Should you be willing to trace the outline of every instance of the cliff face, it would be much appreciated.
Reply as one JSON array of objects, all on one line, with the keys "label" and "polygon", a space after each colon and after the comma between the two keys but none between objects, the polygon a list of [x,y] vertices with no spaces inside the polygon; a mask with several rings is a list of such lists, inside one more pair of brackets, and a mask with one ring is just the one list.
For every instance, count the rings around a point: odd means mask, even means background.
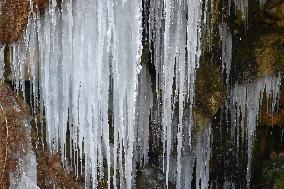
[{"label": "cliff face", "polygon": [[18,40],[20,37],[27,23],[29,12],[29,1],[27,0],[6,0],[2,8],[2,14],[0,17],[0,42],[3,43],[12,43]]},{"label": "cliff face", "polygon": [[[2,6],[2,14],[0,14],[0,43],[5,43],[7,44],[15,42],[19,40],[25,28],[28,21],[29,12],[30,6],[30,1],[28,0],[6,0],[6,1]],[[41,13],[43,10],[47,5],[49,0],[35,0],[34,3],[34,7],[38,9]]]},{"label": "cliff face", "polygon": [[0,188],[9,188],[9,172],[15,171],[17,165],[19,152],[20,148],[25,149],[28,147],[27,142],[27,134],[26,130],[23,126],[23,120],[29,119],[29,108],[12,90],[8,84],[2,83],[4,84],[0,84]]}]

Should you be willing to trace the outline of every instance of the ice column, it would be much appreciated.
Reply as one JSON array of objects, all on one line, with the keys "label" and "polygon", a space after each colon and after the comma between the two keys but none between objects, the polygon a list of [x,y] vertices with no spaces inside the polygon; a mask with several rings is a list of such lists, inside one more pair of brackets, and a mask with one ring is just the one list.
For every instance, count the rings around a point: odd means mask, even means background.
[{"label": "ice column", "polygon": [[[165,156],[163,166],[166,175],[167,183],[169,178],[169,159],[172,149],[172,142],[173,138],[177,138],[178,142],[178,157],[180,160],[181,156],[183,130],[182,126],[183,110],[187,102],[190,108],[190,112],[189,116],[191,117],[189,124],[191,128],[193,124],[192,106],[194,102],[194,98],[196,71],[199,65],[199,59],[201,50],[200,45],[201,28],[202,2],[198,0],[179,1],[175,0],[165,0],[163,1],[151,1],[150,14],[150,39],[153,43],[154,47],[154,63],[156,68],[158,100],[161,100],[162,104],[161,109],[162,114],[163,140],[163,146],[164,150],[163,155]],[[172,118],[174,111],[175,103],[178,103],[179,119],[178,125],[172,126]],[[178,178],[177,183],[178,189],[181,176],[180,166],[182,161],[178,160],[177,166]],[[192,133],[190,128],[187,134]],[[160,97],[158,92],[162,92]],[[176,136],[172,135],[177,132]]]}]

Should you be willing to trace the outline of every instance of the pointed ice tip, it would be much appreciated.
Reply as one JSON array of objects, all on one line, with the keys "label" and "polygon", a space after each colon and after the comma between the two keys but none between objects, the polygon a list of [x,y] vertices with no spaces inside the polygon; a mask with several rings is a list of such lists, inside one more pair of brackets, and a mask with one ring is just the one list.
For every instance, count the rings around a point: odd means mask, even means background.
[{"label": "pointed ice tip", "polygon": [[137,74],[141,74],[140,73],[142,69],[142,65],[140,63],[137,67],[136,72]]}]

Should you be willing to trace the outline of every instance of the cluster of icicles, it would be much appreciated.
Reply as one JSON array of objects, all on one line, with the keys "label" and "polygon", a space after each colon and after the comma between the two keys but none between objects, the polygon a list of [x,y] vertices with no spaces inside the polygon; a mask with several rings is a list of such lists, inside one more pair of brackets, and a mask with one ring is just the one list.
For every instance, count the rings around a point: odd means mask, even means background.
[{"label": "cluster of icicles", "polygon": [[[192,137],[191,131],[194,124],[193,112],[196,70],[198,68],[201,51],[201,25],[207,22],[201,19],[206,13],[202,12],[202,2],[198,0],[183,1],[173,0],[150,0],[149,37],[153,44],[154,63],[156,70],[156,89],[152,87],[150,74],[145,64],[141,65],[142,45],[142,0],[96,0],[67,1],[62,4],[60,10],[56,5],[56,0],[51,0],[47,11],[40,16],[31,9],[28,26],[21,42],[11,45],[12,72],[16,90],[25,92],[25,81],[28,77],[32,84],[31,88],[33,113],[39,114],[42,125],[46,124],[46,141],[52,151],[61,153],[63,163],[67,161],[67,154],[71,155],[71,162],[77,175],[85,175],[85,188],[96,188],[102,179],[108,179],[108,188],[133,188],[135,184],[136,164],[144,165],[148,164],[148,156],[150,136],[149,124],[152,120],[163,145],[162,162],[161,166],[166,176],[166,188],[170,180],[178,188],[191,188],[194,167],[196,167],[196,188],[209,188],[209,163],[211,151],[211,126]],[[232,90],[230,111],[241,110],[241,114],[237,111],[235,121],[247,111],[248,138],[249,144],[248,153],[251,157],[251,148],[262,92],[272,93],[275,102],[279,91],[280,75],[265,78],[258,83],[238,86]],[[219,28],[222,39],[222,53],[223,67],[229,77],[231,57],[232,37],[225,24]],[[248,167],[248,180],[250,180],[250,161]],[[178,104],[178,115],[175,114],[175,104]],[[157,95],[153,96],[152,90],[156,90]],[[176,158],[171,154],[176,150]],[[158,107],[153,112],[154,104]],[[5,48],[0,48],[2,54]],[[173,121],[175,115],[178,119]]]},{"label": "cluster of icicles", "polygon": [[[137,161],[142,165],[148,163],[149,137],[149,120],[153,103],[152,87],[149,73],[145,65],[140,65],[142,50],[142,2],[138,0],[91,1],[70,1],[63,3],[60,11],[53,0],[44,16],[38,17],[37,13],[31,12],[27,30],[22,42],[12,45],[12,53],[14,80],[17,90],[25,91],[25,78],[27,65],[32,86],[34,114],[39,106],[41,118],[46,120],[46,136],[48,146],[54,151],[60,151],[63,161],[66,161],[67,138],[66,133],[70,130],[70,144],[72,164],[76,173],[85,175],[85,188],[96,187],[102,178],[107,177],[109,187],[130,188],[134,185],[135,167]],[[198,66],[200,50],[201,1],[178,3],[178,8],[175,1],[151,1],[151,19],[156,28],[151,28],[151,37],[157,47],[154,52],[158,54],[155,63],[157,69],[159,84],[156,90],[162,92],[162,96],[157,97],[162,100],[163,104],[161,108],[163,113],[156,117],[162,117],[164,150],[163,165],[166,176],[166,185],[168,185],[170,164],[170,156],[172,149],[172,116],[173,111],[172,90],[174,76],[178,78],[178,86],[175,92],[179,100],[180,108],[178,130],[177,134],[179,143],[178,148],[177,176],[180,186],[181,176],[182,122],[184,103],[188,99],[192,108],[194,92],[195,71]],[[188,132],[189,135],[193,124],[191,117],[188,122],[189,127]],[[165,26],[162,26],[162,18],[159,14],[164,12]],[[185,48],[190,54],[187,61]],[[175,58],[178,69],[174,72]],[[187,13],[190,19],[186,20]],[[189,115],[193,116],[190,109]]]},{"label": "cluster of icicles", "polygon": [[[252,156],[253,146],[253,142],[255,135],[256,129],[260,116],[260,110],[264,96],[268,99],[272,99],[270,104],[267,100],[267,108],[269,113],[272,114],[277,106],[279,98],[281,79],[280,73],[276,74],[265,76],[256,81],[248,82],[240,84],[236,84],[230,91],[230,98],[226,104],[226,108],[229,113],[230,111],[231,118],[227,120],[231,120],[231,127],[230,131],[231,135],[231,138],[237,146],[237,150],[241,148],[240,145],[246,144],[247,157],[246,182],[246,187],[250,188]],[[226,182],[231,184],[226,187],[229,188],[235,188],[236,182],[225,178]],[[238,141],[241,137],[245,141]]]}]

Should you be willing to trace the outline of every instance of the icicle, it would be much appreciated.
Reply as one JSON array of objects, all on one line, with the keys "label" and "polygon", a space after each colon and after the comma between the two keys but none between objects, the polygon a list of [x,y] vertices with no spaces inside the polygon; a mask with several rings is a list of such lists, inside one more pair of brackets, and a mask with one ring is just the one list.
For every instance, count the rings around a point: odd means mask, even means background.
[{"label": "icicle", "polygon": [[219,26],[219,31],[222,44],[222,67],[223,71],[226,75],[226,84],[228,87],[229,83],[229,80],[231,67],[232,55],[232,35],[226,23],[224,23]]},{"label": "icicle", "polygon": [[137,109],[136,118],[136,128],[137,132],[136,135],[137,150],[136,154],[137,158],[136,162],[140,162],[141,165],[145,165],[148,163],[148,159],[149,141],[150,140],[149,135],[150,112],[151,108],[152,110],[153,102],[153,98],[150,73],[149,75],[145,64],[143,64],[141,72],[139,76],[139,82],[138,95],[136,105]]},{"label": "icicle", "polygon": [[244,21],[245,19],[245,24],[247,27],[248,21],[248,0],[234,0],[236,10],[239,10],[241,12],[243,19]]},{"label": "icicle", "polygon": [[[193,179],[194,167],[196,167],[195,171],[196,183],[196,188],[202,188],[206,189],[209,188],[209,163],[211,156],[211,150],[212,152],[211,146],[212,140],[211,127],[211,123],[207,125],[202,126],[206,129],[199,131],[197,131],[191,140],[191,146],[188,145],[188,137],[183,138],[184,142],[183,142],[181,159],[172,155],[170,160],[171,162],[170,167],[171,165],[169,176],[169,180],[172,182],[176,182],[176,186],[183,189],[192,188],[191,184]],[[189,128],[188,121],[189,121],[189,117],[184,118],[184,123],[183,127],[186,132]],[[181,174],[175,170],[175,166],[178,166],[179,160],[182,165],[180,169]],[[188,109],[186,109],[186,116],[188,113]],[[180,179],[180,181],[177,180]]]},{"label": "icicle", "polygon": [[206,189],[209,188],[209,162],[211,155],[211,127],[209,124],[209,126],[204,132],[204,133],[198,135],[197,137],[196,156],[196,187],[199,186],[198,188]]},{"label": "icicle", "polygon": [[[51,0],[48,8],[43,17],[37,19],[35,14],[31,14],[25,38],[20,43],[12,45],[13,53],[13,70],[16,88],[24,91],[25,65],[29,62],[30,79],[33,87],[34,107],[39,106],[41,116],[46,122],[46,136],[48,146],[55,152],[61,150],[62,160],[66,160],[67,139],[66,134],[69,128],[70,134],[71,158],[76,174],[85,174],[85,187],[92,186],[96,188],[107,172],[108,188],[111,188],[111,179],[114,188],[129,188],[133,186],[135,171],[135,159],[146,164],[149,144],[149,114],[152,104],[150,77],[143,65],[141,74],[140,58],[142,49],[141,0],[129,0],[69,1],[61,4],[61,11],[56,5],[56,0]],[[183,153],[184,149],[183,136],[188,136],[186,145],[191,144],[191,132],[193,125],[193,112],[192,108],[194,104],[196,70],[199,66],[202,7],[202,2],[198,0],[191,1],[160,0],[162,1],[151,1],[151,39],[154,43],[154,63],[156,67],[157,79],[158,103],[162,102],[162,121],[163,129],[164,163],[168,187],[170,165],[170,156],[173,149],[174,138],[178,141],[177,151],[178,155],[177,164],[174,168],[178,175],[176,182],[178,188],[190,186],[192,177],[183,178]],[[198,175],[203,187],[208,187],[203,179],[207,180],[207,163],[205,167],[199,167]],[[109,136],[110,130],[109,121],[113,124],[114,143],[110,145]],[[177,123],[172,122],[176,104],[178,104],[178,119]],[[185,106],[189,107],[187,114],[188,118],[187,125],[183,123]],[[113,120],[109,120],[109,110],[112,111]],[[192,169],[194,161],[190,160],[190,165],[187,169]],[[197,151],[201,157],[208,152]],[[204,158],[198,162],[201,164],[208,159]],[[138,73],[144,82],[139,82]],[[113,179],[109,178],[113,168]],[[118,169],[120,178],[116,177]],[[203,139],[200,139],[203,147]],[[185,185],[181,184],[185,179]]]},{"label": "icicle", "polygon": [[260,7],[263,8],[265,4],[267,1],[268,0],[259,0],[260,2]]},{"label": "icicle", "polygon": [[11,57],[12,67],[13,83],[17,92],[24,92],[25,90],[26,71],[26,49],[28,41],[27,39],[27,35],[25,35],[25,37],[17,44],[12,44],[11,47],[12,56]]},{"label": "icicle", "polygon": [[5,64],[4,59],[4,53],[5,45],[1,45],[0,43],[0,81],[3,80],[4,74],[4,68]]},{"label": "icicle", "polygon": [[2,15],[2,8],[5,2],[6,1],[1,1],[0,4],[0,15]]}]

